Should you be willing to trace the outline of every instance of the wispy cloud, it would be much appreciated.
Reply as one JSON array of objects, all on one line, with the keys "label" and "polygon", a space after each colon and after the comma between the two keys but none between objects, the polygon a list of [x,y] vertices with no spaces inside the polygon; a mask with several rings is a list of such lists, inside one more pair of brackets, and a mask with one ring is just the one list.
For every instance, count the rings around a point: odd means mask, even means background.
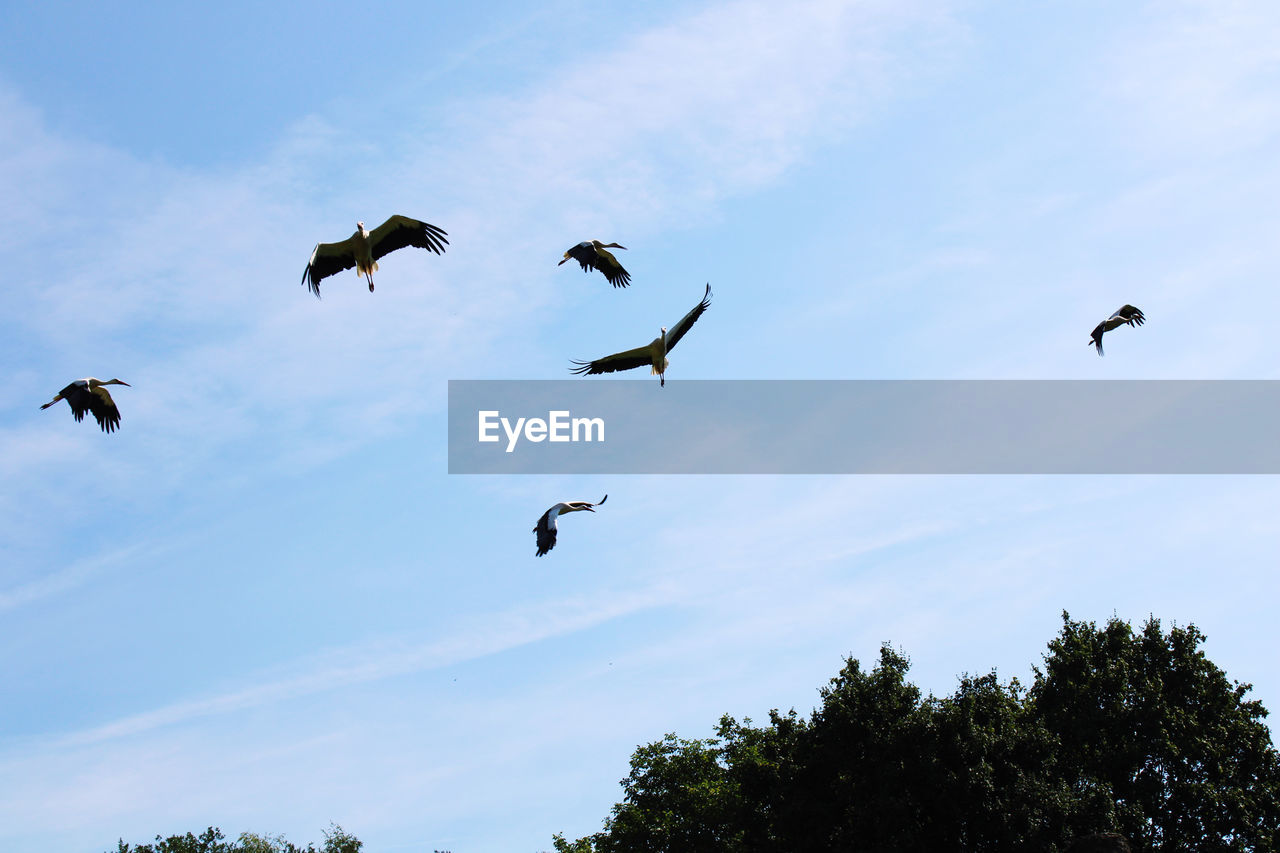
[{"label": "wispy cloud", "polygon": [[[826,142],[840,137],[897,87],[919,75],[933,72],[950,57],[944,47],[957,28],[935,4],[815,2],[784,8],[747,0],[716,5],[659,28],[622,40],[606,58],[560,71],[521,96],[497,98],[459,115],[457,129],[478,141],[478,151],[457,152],[437,171],[470,176],[454,188],[483,198],[509,198],[507,210],[526,208],[554,195],[563,206],[553,214],[556,226],[597,227],[622,224],[651,228],[689,216],[707,215],[715,200],[761,186]],[[889,49],[893,40],[906,37],[940,49],[909,61]],[[456,168],[484,163],[484,170]]]},{"label": "wispy cloud", "polygon": [[[529,318],[560,297],[548,283],[565,236],[624,226],[627,233],[658,231],[686,216],[712,216],[720,199],[761,187],[841,133],[927,64],[890,49],[898,39],[944,45],[956,26],[933,3],[813,2],[784,10],[766,3],[736,2],[694,12],[657,29],[619,38],[616,48],[570,67],[535,76],[523,92],[456,101],[429,114],[404,101],[371,102],[368,111],[384,118],[355,132],[322,115],[302,118],[264,161],[210,174],[177,169],[84,141],[58,138],[42,124],[39,112],[10,92],[0,102],[13,154],[0,171],[0,185],[39,204],[22,226],[42,255],[0,299],[28,367],[9,388],[15,400],[43,399],[71,378],[108,373],[134,383],[120,402],[126,424],[107,455],[98,451],[104,437],[46,417],[39,428],[53,430],[90,479],[119,494],[185,489],[229,454],[267,467],[330,459],[378,436],[418,429],[423,415],[443,407],[445,378],[511,371],[512,352],[537,346]],[[344,238],[357,218],[375,219],[397,211],[421,216],[450,230],[452,244],[444,257],[402,251],[384,262],[379,291],[371,298],[350,274],[328,280],[319,303],[296,284],[314,242]],[[10,429],[1,504],[13,501],[50,461],[30,432]],[[9,418],[30,417],[22,405]]]},{"label": "wispy cloud", "polygon": [[331,651],[319,660],[297,672],[212,696],[179,702],[59,738],[57,748],[84,745],[142,734],[161,727],[176,725],[207,716],[243,711],[308,695],[347,688],[400,675],[446,667],[557,636],[573,633],[659,604],[666,598],[659,587],[628,592],[610,591],[557,602],[541,603],[473,620],[473,624],[457,627],[445,636],[425,641],[402,638],[380,638],[369,644]]},{"label": "wispy cloud", "polygon": [[103,571],[127,564],[137,559],[145,552],[155,552],[154,547],[132,546],[77,560],[69,565],[32,580],[19,583],[6,589],[0,589],[0,612],[20,607],[50,596],[76,588]]}]

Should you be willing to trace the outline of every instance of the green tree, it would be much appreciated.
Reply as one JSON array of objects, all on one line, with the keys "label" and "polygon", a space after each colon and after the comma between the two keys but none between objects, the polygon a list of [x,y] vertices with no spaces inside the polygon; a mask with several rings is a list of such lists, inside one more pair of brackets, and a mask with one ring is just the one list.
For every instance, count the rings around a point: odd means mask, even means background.
[{"label": "green tree", "polygon": [[120,839],[115,853],[359,853],[364,843],[335,824],[331,824],[331,829],[324,832],[325,842],[318,852],[313,843],[304,848],[298,847],[281,836],[265,836],[247,832],[240,835],[235,842],[228,842],[219,828],[210,827],[198,837],[190,833],[163,838],[157,834],[154,844],[129,845]]},{"label": "green tree", "polygon": [[331,824],[331,829],[324,832],[325,841],[320,853],[359,853],[364,844],[354,836],[346,832],[338,824]]},{"label": "green tree", "polygon": [[794,758],[798,739],[807,732],[807,725],[793,710],[784,716],[772,710],[769,725],[766,729],[753,727],[749,718],[741,724],[728,715],[722,717],[716,735],[722,743],[721,756],[740,799],[736,805],[741,836],[741,849],[753,851],[789,850],[789,840],[783,837],[781,827],[793,799],[787,795],[796,790],[795,774],[797,767]]},{"label": "green tree", "polygon": [[663,850],[701,852],[738,850],[740,799],[734,782],[723,765],[717,739],[683,740],[670,733],[662,740],[637,749],[631,761],[631,772],[623,784],[625,801],[616,806],[603,834],[595,838],[597,849],[603,851]]},{"label": "green tree", "polygon": [[930,834],[928,811],[922,799],[920,746],[929,738],[929,711],[917,687],[905,680],[910,660],[885,644],[876,667],[864,672],[856,659],[848,659],[840,673],[821,689],[822,706],[814,712],[803,736],[795,741],[794,769],[780,794],[778,838],[809,850],[847,850],[862,846],[881,849],[922,844]]},{"label": "green tree", "polygon": [[851,659],[820,693],[822,702],[807,720],[773,711],[767,728],[723,716],[712,739],[684,740],[672,734],[635,752],[623,793],[601,833],[570,842],[557,834],[556,851],[732,851],[855,850],[887,851],[1124,850],[1272,851],[1280,848],[1280,773],[1261,704],[1244,698],[1250,686],[1232,682],[1199,651],[1204,638],[1193,626],[1164,633],[1153,618],[1138,633],[1116,618],[1101,628],[1065,617],[1030,690],[992,674],[962,678],[955,694],[937,700],[906,681],[909,659],[886,644],[870,672]]},{"label": "green tree", "polygon": [[555,833],[553,836],[553,846],[557,853],[590,853],[594,850],[593,839],[592,837],[578,839],[573,841],[567,841],[562,833]]},{"label": "green tree", "polygon": [[919,784],[928,795],[936,833],[930,842],[945,848],[972,851],[1000,851],[1016,849],[1052,849],[1069,807],[1069,792],[1054,777],[1055,738],[1026,710],[1025,693],[1016,679],[1002,685],[994,673],[978,677],[963,677],[955,695],[934,702],[928,741],[921,750],[930,756],[930,766]]},{"label": "green tree", "polygon": [[240,835],[238,840],[237,853],[302,853],[299,848],[289,842],[282,836],[263,836],[246,832]]},{"label": "green tree", "polygon": [[1062,777],[1078,794],[1076,829],[1083,833],[1099,827],[1118,830],[1138,848],[1154,851],[1194,850],[1203,851],[1274,850],[1280,843],[1280,771],[1261,703],[1244,698],[1252,686],[1232,681],[1199,650],[1205,638],[1194,625],[1163,632],[1159,620],[1151,617],[1136,634],[1129,624],[1113,617],[1101,628],[1090,622],[1073,621],[1064,613],[1062,634],[1050,644],[1043,671],[1038,670],[1029,698],[1034,715],[1059,739],[1058,760]]},{"label": "green tree", "polygon": [[131,847],[121,839],[118,843],[117,853],[230,853],[236,848],[231,844],[227,843],[221,829],[210,827],[198,837],[189,832],[184,835],[174,835],[166,838],[156,835],[155,844],[143,844]]}]

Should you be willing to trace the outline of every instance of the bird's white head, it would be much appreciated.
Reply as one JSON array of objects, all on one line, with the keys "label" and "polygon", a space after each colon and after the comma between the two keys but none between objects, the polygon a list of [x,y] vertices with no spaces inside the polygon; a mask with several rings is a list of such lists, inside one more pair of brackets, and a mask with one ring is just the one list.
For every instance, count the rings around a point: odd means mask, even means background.
[{"label": "bird's white head", "polygon": [[357,221],[357,231],[363,233],[365,232],[365,224],[361,221]]}]

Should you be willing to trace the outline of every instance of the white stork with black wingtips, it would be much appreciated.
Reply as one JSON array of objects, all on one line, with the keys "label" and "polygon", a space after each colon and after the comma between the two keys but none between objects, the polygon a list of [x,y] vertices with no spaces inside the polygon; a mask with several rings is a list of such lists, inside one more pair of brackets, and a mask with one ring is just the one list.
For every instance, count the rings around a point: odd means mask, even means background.
[{"label": "white stork with black wingtips", "polygon": [[60,400],[66,399],[77,422],[83,420],[85,414],[91,412],[104,432],[113,432],[119,427],[120,413],[114,401],[104,386],[115,384],[132,387],[127,383],[115,378],[105,381],[92,377],[74,381],[64,388],[49,402],[40,406],[42,410],[54,405]]},{"label": "white stork with black wingtips", "polygon": [[1112,314],[1109,318],[1098,325],[1091,334],[1091,339],[1089,343],[1095,346],[1099,356],[1103,356],[1102,336],[1105,332],[1114,330],[1122,325],[1140,326],[1145,322],[1145,318],[1141,310],[1132,305],[1126,304]]},{"label": "white stork with black wingtips", "polygon": [[611,252],[607,251],[608,248],[627,249],[616,242],[605,244],[598,240],[580,242],[565,252],[563,259],[556,265],[562,265],[571,258],[579,262],[584,272],[594,269],[598,269],[615,288],[628,286],[630,282],[630,275]]},{"label": "white stork with black wingtips", "polygon": [[557,517],[566,513],[577,511],[588,511],[595,512],[594,507],[603,505],[607,499],[607,494],[598,502],[594,503],[583,501],[560,502],[548,509],[541,517],[533,530],[536,535],[537,547],[536,556],[542,556],[555,547],[557,535]]},{"label": "white stork with black wingtips", "polygon": [[569,370],[578,375],[587,375],[621,371],[651,365],[651,375],[660,375],[660,386],[665,386],[665,372],[669,364],[666,354],[674,347],[709,306],[711,291],[708,282],[704,298],[668,331],[666,327],[660,327],[660,335],[647,345],[587,362],[573,361],[574,367]]},{"label": "white stork with black wingtips", "polygon": [[348,239],[334,243],[318,243],[314,249],[301,281],[319,299],[319,282],[325,278],[355,266],[359,275],[366,276],[370,293],[375,289],[371,273],[378,270],[377,260],[390,252],[409,246],[427,249],[441,255],[447,242],[446,232],[436,226],[400,215],[394,215],[371,232],[366,230],[363,222],[358,222],[356,232]]}]

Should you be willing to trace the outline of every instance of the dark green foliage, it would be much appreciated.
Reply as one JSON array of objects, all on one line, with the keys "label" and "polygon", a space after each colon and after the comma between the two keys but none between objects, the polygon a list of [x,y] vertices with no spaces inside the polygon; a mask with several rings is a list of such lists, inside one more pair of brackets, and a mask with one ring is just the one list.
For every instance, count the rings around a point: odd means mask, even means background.
[{"label": "dark green foliage", "polygon": [[558,833],[553,835],[553,845],[557,853],[590,853],[593,849],[592,844],[592,840],[588,838],[580,839],[570,842],[565,839],[562,834]]},{"label": "dark green foliage", "polygon": [[1280,793],[1280,773],[1261,704],[1244,698],[1251,685],[1234,683],[1197,648],[1206,638],[1193,626],[1162,633],[1159,621],[1151,618],[1137,635],[1128,624],[1114,619],[1100,630],[1091,623],[1071,622],[1066,616],[1062,634],[1050,644],[1050,652],[1030,694],[1036,716],[1060,738],[1061,777],[1089,798],[1082,813],[1099,823],[1104,818],[1138,849],[1216,851],[1273,850],[1280,841],[1280,818],[1276,806]]},{"label": "dark green foliage", "polygon": [[228,842],[219,828],[210,827],[198,837],[189,833],[163,838],[157,834],[154,844],[143,844],[132,846],[120,840],[115,853],[360,853],[363,843],[336,825],[332,825],[330,830],[324,832],[325,842],[319,850],[311,843],[305,848],[299,847],[279,836],[262,836],[251,833],[242,833],[236,841]]},{"label": "dark green foliage", "polygon": [[220,828],[210,827],[198,837],[189,832],[182,836],[176,835],[164,839],[157,835],[155,844],[128,845],[121,839],[118,843],[117,853],[228,853],[238,850],[238,846],[226,842]]},{"label": "dark green foliage", "polygon": [[870,672],[852,658],[821,692],[821,703],[808,720],[772,712],[765,728],[723,717],[713,738],[686,741],[673,734],[635,751],[623,795],[600,833],[571,842],[558,835],[553,840],[559,853],[630,851],[916,851],[1153,851],[1267,851],[1280,849],[1280,770],[1259,703],[1244,698],[1250,686],[1233,683],[1198,650],[1204,638],[1194,626],[1165,633],[1153,618],[1137,633],[1116,618],[1102,628],[1065,618],[1029,691],[1015,679],[1003,685],[994,674],[963,678],[953,696],[926,697],[906,679],[909,660],[887,645]]},{"label": "dark green foliage", "polygon": [[878,665],[866,674],[852,658],[821,693],[822,705],[813,715],[805,737],[797,742],[794,777],[797,790],[781,813],[783,836],[813,850],[849,850],[854,843],[880,847],[897,840],[918,848],[931,833],[922,811],[922,799],[931,796],[927,785],[914,784],[921,779],[923,754],[916,749],[930,733],[929,709],[922,703],[919,690],[904,679],[910,661],[885,645]]},{"label": "dark green foliage", "polygon": [[740,799],[735,783],[720,762],[715,739],[686,741],[668,734],[662,741],[638,749],[632,759],[630,776],[623,782],[627,806],[615,810],[611,822],[618,836],[628,839],[626,847],[616,847],[607,843],[600,850],[662,849],[683,850],[693,853],[736,848],[736,805]]},{"label": "dark green foliage", "polygon": [[1120,833],[1093,833],[1075,839],[1067,849],[1066,853],[1130,853],[1131,847]]}]

